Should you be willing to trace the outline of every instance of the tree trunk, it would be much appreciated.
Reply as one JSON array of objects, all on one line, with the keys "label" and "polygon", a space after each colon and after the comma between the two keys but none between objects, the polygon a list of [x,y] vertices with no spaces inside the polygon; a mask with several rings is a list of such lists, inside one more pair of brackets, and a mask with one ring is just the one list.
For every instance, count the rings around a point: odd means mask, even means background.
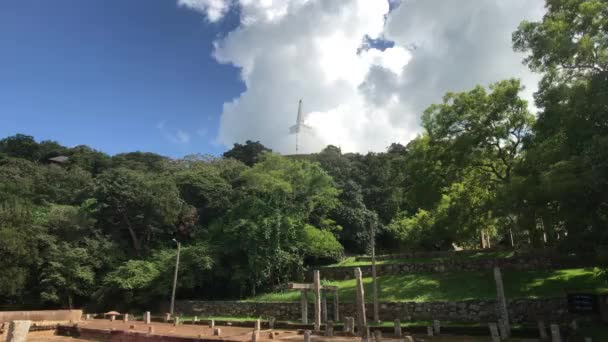
[{"label": "tree trunk", "polygon": [[126,224],[132,240],[133,246],[138,256],[141,255],[141,244],[134,229],[133,228],[128,217],[124,211],[122,214],[124,220]]}]

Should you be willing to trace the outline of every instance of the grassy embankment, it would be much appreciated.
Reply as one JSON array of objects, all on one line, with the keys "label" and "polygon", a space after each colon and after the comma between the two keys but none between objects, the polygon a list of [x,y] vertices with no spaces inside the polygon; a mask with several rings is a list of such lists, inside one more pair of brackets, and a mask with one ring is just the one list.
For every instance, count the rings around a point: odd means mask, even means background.
[{"label": "grassy embankment", "polygon": [[[449,259],[472,260],[495,258],[510,258],[516,255],[514,251],[494,251],[486,252],[484,251],[471,254],[468,254],[456,252],[451,255]],[[439,257],[411,258],[395,259],[379,260],[375,263],[378,265],[389,264],[412,263],[423,263],[436,262],[446,260],[446,257]],[[327,266],[330,267],[350,267],[371,265],[371,261],[357,261],[355,257],[348,257],[338,263]]]},{"label": "grassy embankment", "polygon": [[[411,274],[384,276],[378,277],[379,300],[386,302],[396,302],[413,301],[417,302],[432,301],[455,301],[473,299],[495,299],[495,284],[492,272],[454,272],[444,273]],[[605,277],[598,275],[599,269],[595,268],[530,271],[503,271],[503,278],[507,298],[538,298],[563,296],[566,292],[579,291],[608,292],[608,284]],[[249,301],[284,302],[299,301],[300,293],[296,291],[284,291],[264,294],[248,299]],[[355,279],[338,281],[324,281],[325,285],[335,285],[339,287],[339,294],[341,302],[353,302],[355,297]],[[365,289],[366,293],[371,293],[371,278],[364,278]],[[366,300],[370,301],[371,297],[367,295]]]}]

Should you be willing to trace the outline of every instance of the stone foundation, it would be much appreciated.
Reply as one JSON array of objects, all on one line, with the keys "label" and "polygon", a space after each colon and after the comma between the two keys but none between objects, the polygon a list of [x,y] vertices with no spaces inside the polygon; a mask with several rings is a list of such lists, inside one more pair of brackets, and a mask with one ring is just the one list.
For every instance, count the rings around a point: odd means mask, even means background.
[{"label": "stone foundation", "polygon": [[[495,300],[467,300],[469,301],[445,302],[409,302],[397,303],[389,302],[380,304],[380,319],[386,321],[392,321],[399,318],[402,322],[435,319],[443,321],[474,322],[484,322],[497,321]],[[217,301],[176,301],[176,311],[182,315],[195,315],[203,317],[214,316],[248,316],[275,317],[279,320],[286,320],[301,321],[300,302],[279,302],[275,303],[267,302]],[[548,298],[546,299],[514,299],[508,301],[509,316],[512,323],[535,322],[540,318],[546,321],[556,322],[565,320],[567,315],[567,302],[565,298]],[[340,303],[340,317],[355,316],[355,303]],[[366,304],[366,313],[372,313],[372,304]],[[308,310],[310,317],[314,311],[311,301]]]}]

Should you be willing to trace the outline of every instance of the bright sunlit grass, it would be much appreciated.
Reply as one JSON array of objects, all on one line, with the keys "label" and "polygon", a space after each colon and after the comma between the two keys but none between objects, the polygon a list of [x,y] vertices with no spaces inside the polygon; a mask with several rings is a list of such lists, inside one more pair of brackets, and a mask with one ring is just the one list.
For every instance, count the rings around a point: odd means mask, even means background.
[{"label": "bright sunlit grass", "polygon": [[[378,277],[379,287],[379,300],[389,302],[413,301],[417,302],[430,301],[453,301],[475,299],[494,299],[496,294],[495,284],[492,271],[488,272],[465,272],[399,275],[386,276]],[[558,297],[572,291],[608,292],[608,285],[603,277],[598,276],[595,268],[573,269],[538,271],[504,271],[503,276],[506,296],[512,298],[535,298]],[[300,295],[299,291],[286,291],[273,293],[263,294],[248,300],[255,301],[282,302],[299,301]],[[353,302],[355,297],[355,279],[339,281],[328,281],[323,284],[338,286],[341,302]],[[365,292],[371,293],[371,278],[364,278]],[[367,296],[366,300],[371,300],[371,296]],[[311,301],[313,294],[309,294]]]}]

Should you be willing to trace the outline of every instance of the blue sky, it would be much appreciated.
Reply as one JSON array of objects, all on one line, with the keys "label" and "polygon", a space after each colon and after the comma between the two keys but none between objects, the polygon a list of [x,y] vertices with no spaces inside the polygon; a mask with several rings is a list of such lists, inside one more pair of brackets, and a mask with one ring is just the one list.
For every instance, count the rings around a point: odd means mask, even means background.
[{"label": "blue sky", "polygon": [[317,152],[329,144],[340,146],[344,152],[384,151],[392,142],[406,144],[421,132],[420,117],[425,108],[440,101],[446,92],[467,90],[479,84],[486,86],[506,78],[521,78],[526,88],[524,98],[531,99],[539,78],[522,64],[523,55],[512,52],[511,34],[522,20],[539,20],[544,12],[544,0],[207,0],[0,0],[0,137],[23,133],[35,136],[38,140],[51,139],[68,146],[84,144],[111,154],[140,150],[176,157],[194,153],[220,154],[234,143],[254,139],[282,154],[295,153],[295,138],[288,130],[295,123],[298,100],[302,98],[304,122],[311,128],[299,136],[299,153]]},{"label": "blue sky", "polygon": [[172,156],[181,156],[191,153],[220,154],[226,147],[215,142],[222,104],[238,96],[244,89],[237,68],[220,64],[211,57],[213,40],[222,32],[227,32],[236,25],[236,19],[228,17],[217,23],[210,23],[202,16],[169,0],[140,0],[118,1],[92,0],[83,1],[67,0],[0,0],[0,137],[21,133],[32,135],[38,140],[51,139],[68,146],[84,144],[111,154],[137,150],[149,151]]}]

